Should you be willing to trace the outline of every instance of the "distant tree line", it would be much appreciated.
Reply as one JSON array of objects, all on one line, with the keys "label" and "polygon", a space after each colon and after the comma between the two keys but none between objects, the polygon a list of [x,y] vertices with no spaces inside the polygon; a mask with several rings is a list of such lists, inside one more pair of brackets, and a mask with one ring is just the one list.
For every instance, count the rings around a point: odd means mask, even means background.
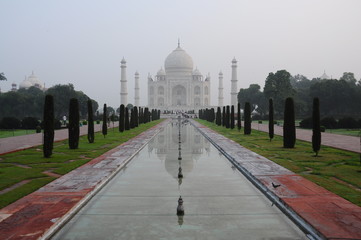
[{"label": "distant tree line", "polygon": [[[29,124],[33,130],[33,125],[28,121],[39,120],[43,118],[44,99],[46,95],[52,95],[54,100],[54,116],[56,120],[60,120],[65,116],[69,117],[69,102],[71,98],[76,98],[79,102],[79,110],[80,118],[86,119],[87,115],[87,102],[89,98],[87,95],[80,91],[76,91],[71,83],[67,85],[56,85],[46,90],[45,92],[35,87],[31,87],[28,89],[20,89],[16,91],[11,91],[4,93],[0,93],[0,121],[11,118],[15,123],[12,128],[29,128]],[[98,110],[98,103],[94,100],[91,100],[92,102],[93,115]]]},{"label": "distant tree line", "polygon": [[273,100],[275,118],[282,118],[285,100],[288,96],[294,99],[296,118],[301,119],[308,117],[312,114],[312,110],[313,98],[318,97],[321,105],[320,112],[321,117],[333,117],[337,119],[348,117],[358,118],[361,114],[361,81],[356,80],[353,73],[345,72],[340,79],[325,79],[315,78],[311,80],[302,75],[293,76],[285,70],[281,70],[274,73],[269,73],[265,81],[263,92],[258,84],[252,84],[246,89],[241,88],[238,94],[238,101],[243,107],[246,101],[251,104],[251,109],[254,119],[268,119],[268,102],[271,97]]}]

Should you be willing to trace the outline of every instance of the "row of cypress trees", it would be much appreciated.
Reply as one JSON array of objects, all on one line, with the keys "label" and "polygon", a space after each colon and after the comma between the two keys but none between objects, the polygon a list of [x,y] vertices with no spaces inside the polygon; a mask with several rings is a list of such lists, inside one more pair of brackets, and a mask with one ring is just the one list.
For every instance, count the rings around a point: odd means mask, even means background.
[{"label": "row of cypress trees", "polygon": [[130,116],[129,113],[129,109],[122,104],[121,103],[119,110],[119,132],[124,132],[125,130],[129,130],[137,127],[141,124],[160,119],[160,110],[154,109],[150,110],[149,112],[149,108],[145,107],[145,108],[134,106],[134,107],[130,109]]},{"label": "row of cypress trees", "polygon": [[[233,105],[232,106],[226,105],[228,106],[223,106],[223,112],[220,107],[217,107],[217,112],[215,113],[213,108],[209,109],[200,109],[199,112],[199,118],[211,122],[215,122],[218,126],[222,126],[228,128],[234,129],[237,126],[238,131],[240,131],[242,127],[241,116],[241,108],[239,102],[237,105],[237,116],[235,113],[235,109]],[[250,134],[251,130],[250,113],[250,105],[251,104],[247,103],[245,105],[245,109],[249,109],[249,111],[245,111],[245,124],[244,133],[246,134]],[[237,121],[236,122],[235,116],[237,117]],[[249,116],[247,115],[249,112]]]},{"label": "row of cypress trees", "polygon": [[[285,100],[284,116],[283,133],[283,148],[294,148],[296,141],[295,112],[294,107],[294,103],[293,98],[290,97]],[[217,113],[215,114],[213,109],[203,109],[199,110],[199,118],[210,122],[214,122],[218,125],[233,129],[235,127],[234,110],[234,106],[227,105],[223,107],[223,113],[220,107],[217,108]],[[312,116],[313,122],[312,147],[317,157],[321,144],[320,117],[319,102],[319,98],[313,98],[313,112]],[[251,134],[251,106],[249,102],[245,102],[244,111],[244,134],[247,135]],[[273,99],[269,99],[269,136],[270,142],[274,137],[274,112]],[[238,102],[237,109],[237,127],[240,132],[241,126],[241,116],[240,105]]]},{"label": "row of cypress trees", "polygon": [[[155,120],[160,119],[160,110],[151,109],[151,113],[148,108],[144,108],[139,107],[139,112],[138,107],[134,107],[130,110],[131,112],[129,118],[129,110],[122,105],[120,106],[119,123],[119,131],[121,132],[137,127],[142,123],[146,123]],[[52,154],[54,138],[54,99],[52,95],[46,95],[45,99],[43,117],[44,128],[43,151],[44,157],[49,158]],[[72,98],[69,102],[69,115],[68,132],[69,136],[68,143],[70,149],[77,149],[79,144],[80,129],[79,124],[79,104],[78,99]],[[88,131],[87,138],[89,143],[93,143],[95,138],[94,135],[94,121],[92,101],[89,98],[87,102],[88,118]],[[104,103],[103,113],[102,133],[104,137],[107,135],[107,105]]]}]

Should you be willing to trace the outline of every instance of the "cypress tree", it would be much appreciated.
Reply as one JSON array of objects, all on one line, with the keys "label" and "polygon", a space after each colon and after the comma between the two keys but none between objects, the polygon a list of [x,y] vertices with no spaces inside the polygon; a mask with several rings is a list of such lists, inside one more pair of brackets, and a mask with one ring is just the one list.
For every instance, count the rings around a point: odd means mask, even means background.
[{"label": "cypress tree", "polygon": [[139,123],[138,106],[137,108],[136,106],[132,109],[134,109],[134,127],[138,127]]},{"label": "cypress tree", "polygon": [[79,140],[79,106],[78,101],[76,98],[72,98],[70,99],[69,108],[69,125],[68,129],[69,139],[69,148],[72,149],[76,149],[78,148]]},{"label": "cypress tree", "polygon": [[43,154],[45,158],[47,158],[51,157],[53,148],[54,136],[54,103],[53,96],[51,95],[46,95],[45,98],[44,108],[43,117],[44,130],[43,141]]},{"label": "cypress tree", "polygon": [[125,130],[130,130],[129,116],[129,112],[127,107],[125,107]]},{"label": "cypress tree", "polygon": [[133,109],[135,108],[131,108],[130,111],[130,125],[129,123],[130,129],[134,128],[134,110]]},{"label": "cypress tree", "polygon": [[239,132],[241,128],[241,112],[240,103],[238,103],[237,106],[237,126]]},{"label": "cypress tree", "polygon": [[295,120],[294,104],[293,99],[290,97],[286,99],[285,104],[284,116],[283,135],[283,142],[284,148],[294,148],[295,143],[296,139]]},{"label": "cypress tree", "polygon": [[317,156],[321,146],[321,138],[320,119],[319,100],[318,98],[314,98],[313,101],[313,112],[312,116],[313,122],[313,127],[312,142],[312,146],[314,153],[315,151],[315,156]]},{"label": "cypress tree", "polygon": [[124,104],[121,104],[119,110],[119,130],[120,132],[124,132],[125,128],[125,108]]},{"label": "cypress tree", "polygon": [[149,109],[146,107],[145,107],[143,116],[144,120],[144,123],[147,123],[148,121],[148,113]]},{"label": "cypress tree", "polygon": [[269,137],[271,142],[274,137],[274,115],[273,100],[271,97],[269,100]]},{"label": "cypress tree", "polygon": [[104,104],[103,111],[103,116],[102,129],[102,133],[104,137],[107,135],[107,106],[108,105]]},{"label": "cypress tree", "polygon": [[226,128],[230,128],[230,107],[228,104],[226,107],[226,124],[225,122]]},{"label": "cypress tree", "polygon": [[88,118],[88,134],[87,136],[89,144],[94,142],[94,128],[93,111],[92,102],[89,98],[87,102]]},{"label": "cypress tree", "polygon": [[162,111],[158,110],[158,115],[157,119],[159,120],[160,118],[161,112]]},{"label": "cypress tree", "polygon": [[225,127],[226,125],[226,110],[225,106],[223,106],[222,119],[222,126]]},{"label": "cypress tree", "polygon": [[251,109],[250,104],[249,102],[245,102],[244,113],[244,134],[246,135],[250,135],[251,133]]},{"label": "cypress tree", "polygon": [[219,127],[221,124],[221,108],[219,107],[217,107],[216,122],[216,123]]},{"label": "cypress tree", "polygon": [[144,122],[144,116],[143,118],[144,115],[143,108],[140,107],[139,110],[139,124],[145,123]]},{"label": "cypress tree", "polygon": [[234,129],[235,125],[234,112],[234,105],[231,106],[231,109],[230,122],[231,120],[230,125],[231,129]]}]

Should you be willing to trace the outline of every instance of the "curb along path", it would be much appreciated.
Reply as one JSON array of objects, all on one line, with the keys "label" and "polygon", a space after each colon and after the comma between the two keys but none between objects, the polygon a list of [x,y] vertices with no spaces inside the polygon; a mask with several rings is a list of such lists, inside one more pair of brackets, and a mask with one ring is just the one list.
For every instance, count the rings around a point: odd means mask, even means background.
[{"label": "curb along path", "polygon": [[[361,239],[361,208],[294,173],[271,161],[243,147],[237,143],[221,135],[193,120],[190,121],[205,135],[209,138],[213,140],[213,144],[217,145],[236,161],[240,166],[248,171],[256,181],[261,183],[267,190],[272,192],[286,208],[288,208],[295,212],[304,220],[320,233],[327,239]],[[273,187],[271,183],[280,184],[281,186],[277,188]]]},{"label": "curb along path", "polygon": [[86,204],[86,199],[90,199],[107,181],[125,166],[127,162],[155,136],[169,121],[166,120],[153,127],[95,159],[50,183],[36,191],[0,210],[0,239],[6,239],[10,240],[19,239],[37,239],[45,236],[50,236],[50,233],[57,230],[53,228],[61,227],[60,223],[64,221],[73,214],[80,204]]}]

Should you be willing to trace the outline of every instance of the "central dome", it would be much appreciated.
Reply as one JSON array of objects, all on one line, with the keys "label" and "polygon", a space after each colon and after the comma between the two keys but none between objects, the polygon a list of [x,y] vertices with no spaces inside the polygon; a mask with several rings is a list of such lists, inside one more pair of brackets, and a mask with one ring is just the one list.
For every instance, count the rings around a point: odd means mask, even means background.
[{"label": "central dome", "polygon": [[173,52],[168,55],[165,61],[165,70],[166,72],[173,71],[192,71],[193,69],[193,61],[191,57],[178,45],[178,46]]}]

